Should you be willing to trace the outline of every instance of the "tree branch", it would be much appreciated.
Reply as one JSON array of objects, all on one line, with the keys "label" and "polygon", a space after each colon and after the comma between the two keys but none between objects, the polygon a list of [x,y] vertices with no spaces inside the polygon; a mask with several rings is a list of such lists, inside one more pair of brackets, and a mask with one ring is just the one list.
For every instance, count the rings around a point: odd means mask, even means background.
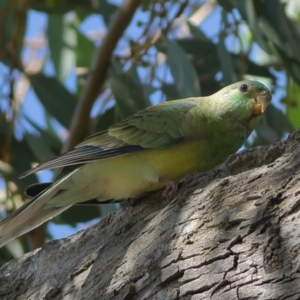
[{"label": "tree branch", "polygon": [[92,63],[91,70],[87,83],[76,108],[70,127],[70,135],[68,140],[64,147],[64,151],[71,149],[82,140],[87,130],[89,124],[90,112],[97,97],[100,89],[104,82],[108,68],[109,67],[112,54],[118,42],[131,20],[137,8],[140,4],[142,0],[124,0],[123,4],[120,7],[115,18],[108,29],[107,34],[103,41],[102,46],[97,49],[96,52],[95,58]]},{"label": "tree branch", "polygon": [[175,197],[169,201],[161,199],[161,192],[151,194],[134,207],[127,207],[102,219],[98,224],[65,239],[49,242],[41,248],[7,264],[0,269],[0,291],[1,299],[110,299],[118,300],[123,299],[226,299],[299,299],[300,239],[300,128],[285,141],[266,146],[256,147],[230,156],[225,163],[205,174],[191,174],[185,177]]}]

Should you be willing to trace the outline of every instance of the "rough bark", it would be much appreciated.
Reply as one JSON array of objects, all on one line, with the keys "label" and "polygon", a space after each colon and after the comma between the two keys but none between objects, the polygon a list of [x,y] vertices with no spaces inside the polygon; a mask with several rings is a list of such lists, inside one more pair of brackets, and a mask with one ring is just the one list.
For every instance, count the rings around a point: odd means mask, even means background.
[{"label": "rough bark", "polygon": [[0,299],[187,299],[300,299],[300,129],[287,140],[265,147],[257,147],[230,157],[226,162],[207,174],[191,174],[185,178],[174,198],[169,201],[162,199],[161,193],[152,194],[134,207],[128,207],[105,218],[97,224],[68,238],[47,243],[44,247],[7,264],[0,269]]}]

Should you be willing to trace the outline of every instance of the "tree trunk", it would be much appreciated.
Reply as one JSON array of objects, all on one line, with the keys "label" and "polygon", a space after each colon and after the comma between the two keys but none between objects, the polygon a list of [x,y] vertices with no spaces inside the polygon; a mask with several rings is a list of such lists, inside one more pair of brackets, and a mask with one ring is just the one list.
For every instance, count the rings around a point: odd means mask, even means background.
[{"label": "tree trunk", "polygon": [[152,194],[133,207],[129,207],[108,216],[96,225],[65,239],[52,241],[46,244],[41,248],[7,264],[0,269],[0,299],[161,299],[300,299],[300,129],[284,141],[272,145],[257,147],[232,156],[223,164],[206,174],[191,174],[184,178],[175,197],[169,201],[162,199],[161,192]]}]

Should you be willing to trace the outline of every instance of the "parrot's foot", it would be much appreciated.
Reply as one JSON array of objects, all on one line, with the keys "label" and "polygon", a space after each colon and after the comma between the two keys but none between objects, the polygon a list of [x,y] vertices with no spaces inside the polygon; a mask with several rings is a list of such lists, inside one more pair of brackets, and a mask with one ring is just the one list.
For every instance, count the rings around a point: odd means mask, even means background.
[{"label": "parrot's foot", "polygon": [[127,201],[128,205],[132,207],[138,204],[148,193],[144,193],[136,197],[130,198],[127,199]]},{"label": "parrot's foot", "polygon": [[177,190],[177,185],[174,181],[168,180],[164,178],[160,178],[159,181],[161,183],[166,186],[162,194],[163,196],[164,197],[169,200],[173,197]]}]

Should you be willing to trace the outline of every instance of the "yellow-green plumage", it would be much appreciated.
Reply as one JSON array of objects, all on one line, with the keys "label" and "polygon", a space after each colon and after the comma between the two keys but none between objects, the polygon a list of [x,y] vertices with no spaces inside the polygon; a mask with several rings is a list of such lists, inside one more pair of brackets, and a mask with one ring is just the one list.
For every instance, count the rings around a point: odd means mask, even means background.
[{"label": "yellow-green plumage", "polygon": [[27,172],[23,176],[45,169],[78,164],[82,166],[54,183],[6,219],[0,223],[0,247],[12,239],[28,231],[56,215],[74,204],[92,199],[103,201],[113,201],[135,197],[146,192],[162,189],[166,181],[175,180],[193,171],[207,171],[220,163],[239,148],[254,128],[271,98],[269,90],[259,82],[251,81],[243,81],[227,87],[212,96],[199,98],[191,98],[167,102],[144,110],[102,132],[91,136],[72,150],[47,163],[42,164]]},{"label": "yellow-green plumage", "polygon": [[[186,142],[171,146],[166,149],[151,149],[139,152],[129,155],[119,156],[115,158],[103,160],[84,165],[81,169],[81,172],[76,172],[68,181],[62,182],[61,189],[69,189],[74,185],[90,185],[84,196],[85,200],[81,197],[80,201],[96,198],[103,201],[110,199],[123,199],[135,197],[147,191],[152,191],[160,189],[164,186],[158,182],[160,177],[171,180],[182,177],[184,175],[197,170],[207,170],[212,167],[205,154],[209,148],[209,145],[204,145],[198,141]],[[74,197],[67,200],[63,194],[50,203],[51,206],[60,206],[74,203]],[[202,157],[202,159],[199,159],[199,153]],[[202,150],[204,155],[201,155]],[[202,149],[200,152],[200,145]]]}]

